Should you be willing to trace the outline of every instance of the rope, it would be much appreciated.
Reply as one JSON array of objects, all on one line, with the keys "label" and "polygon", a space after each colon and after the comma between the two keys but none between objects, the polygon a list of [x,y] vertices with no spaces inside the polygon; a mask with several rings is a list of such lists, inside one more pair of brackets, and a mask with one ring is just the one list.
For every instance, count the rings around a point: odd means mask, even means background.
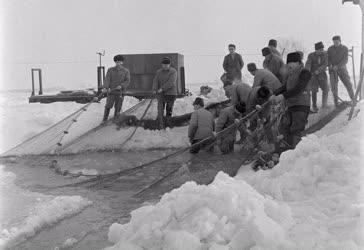
[{"label": "rope", "polygon": [[[51,188],[56,188],[71,187],[97,181],[101,181],[102,179],[106,180],[111,178],[116,178],[138,172],[146,167],[159,162],[167,159],[176,155],[182,154],[193,147],[203,144],[209,140],[214,139],[219,135],[234,128],[238,127],[241,123],[246,121],[252,118],[260,113],[269,102],[268,101],[261,105],[262,109],[255,109],[247,114],[239,120],[239,124],[233,124],[220,131],[213,136],[211,136],[189,146],[176,151],[163,157],[140,165],[135,167],[107,174],[93,175],[95,177],[90,179],[78,182],[55,187]],[[92,176],[87,176],[90,177]]]}]

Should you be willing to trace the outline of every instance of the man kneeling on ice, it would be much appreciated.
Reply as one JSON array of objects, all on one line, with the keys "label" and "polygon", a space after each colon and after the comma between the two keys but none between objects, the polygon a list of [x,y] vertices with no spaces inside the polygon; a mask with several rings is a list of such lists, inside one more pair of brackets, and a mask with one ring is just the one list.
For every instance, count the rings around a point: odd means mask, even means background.
[{"label": "man kneeling on ice", "polygon": [[115,66],[108,69],[105,79],[104,84],[104,88],[102,89],[102,93],[108,93],[104,112],[103,123],[105,123],[108,119],[109,114],[112,107],[114,106],[115,111],[114,116],[116,119],[120,114],[120,113],[126,89],[129,85],[130,81],[130,73],[128,69],[123,66],[124,58],[122,55],[115,55],[114,58]]},{"label": "man kneeling on ice", "polygon": [[[213,151],[214,134],[214,130],[215,126],[214,119],[212,113],[204,108],[204,103],[203,98],[197,97],[193,104],[195,110],[192,114],[188,130],[188,136],[190,140],[192,147],[190,152],[194,154],[199,152],[201,149],[205,148],[209,151]],[[206,141],[201,142],[201,141],[206,139]],[[200,144],[193,145],[197,143]]]},{"label": "man kneeling on ice", "polygon": [[226,108],[221,111],[218,119],[216,125],[216,132],[218,133],[235,123],[237,125],[231,128],[230,128],[218,135],[217,139],[217,143],[220,150],[223,154],[226,154],[234,151],[234,144],[236,139],[237,129],[240,123],[242,116],[246,111],[246,107],[244,103],[238,103],[238,104],[230,106]]}]

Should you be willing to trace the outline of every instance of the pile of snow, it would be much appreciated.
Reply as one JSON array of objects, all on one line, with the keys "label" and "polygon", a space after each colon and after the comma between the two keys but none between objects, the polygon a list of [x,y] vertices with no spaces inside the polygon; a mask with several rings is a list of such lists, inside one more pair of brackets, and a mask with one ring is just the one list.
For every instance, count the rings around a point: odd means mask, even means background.
[{"label": "pile of snow", "polygon": [[18,187],[13,183],[16,177],[13,173],[4,171],[4,167],[0,165],[0,202],[1,206],[0,219],[0,248],[9,247],[13,246],[31,237],[44,228],[57,223],[65,218],[71,217],[80,212],[92,203],[92,202],[79,196],[56,196],[44,195],[39,193],[29,192]]},{"label": "pile of snow", "polygon": [[[142,207],[132,212],[130,222],[123,225],[115,223],[110,226],[108,237],[114,245],[107,250],[126,249],[269,249],[358,249],[364,247],[362,239],[363,231],[363,220],[360,224],[360,213],[364,211],[364,198],[360,190],[364,177],[360,168],[363,158],[360,142],[363,138],[362,129],[364,116],[363,112],[359,112],[358,116],[338,130],[333,126],[320,132],[321,135],[311,135],[303,139],[296,149],[282,154],[279,164],[273,170],[254,172],[243,167],[237,177],[232,178],[222,173],[218,174],[212,184],[205,186],[190,182],[175,190],[164,195],[157,204]],[[342,124],[347,118],[345,112],[331,123]],[[364,110],[364,101],[357,107]]]}]

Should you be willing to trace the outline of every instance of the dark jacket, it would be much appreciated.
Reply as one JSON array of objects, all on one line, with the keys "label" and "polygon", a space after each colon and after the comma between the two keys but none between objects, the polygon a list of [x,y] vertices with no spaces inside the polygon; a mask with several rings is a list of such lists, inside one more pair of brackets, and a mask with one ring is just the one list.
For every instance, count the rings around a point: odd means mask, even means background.
[{"label": "dark jacket", "polygon": [[153,90],[156,91],[161,88],[163,90],[162,94],[165,95],[177,95],[177,71],[172,67],[171,67],[167,70],[159,69],[156,74],[153,81]]},{"label": "dark jacket", "polygon": [[[105,77],[104,82],[104,88],[109,89],[110,87],[110,93],[113,94],[120,94],[125,91],[129,85],[130,81],[130,73],[128,69],[122,66],[121,67],[115,66],[110,68],[109,68]],[[121,86],[121,91],[115,88],[119,86]]]},{"label": "dark jacket", "polygon": [[326,70],[328,63],[327,52],[323,51],[324,52],[318,52],[316,51],[309,54],[305,65],[305,68],[311,72],[314,75],[317,70],[319,74],[326,74]]},{"label": "dark jacket", "polygon": [[259,87],[264,86],[268,87],[271,91],[271,93],[272,93],[280,87],[281,87],[281,83],[275,75],[270,71],[266,69],[257,69],[255,72],[253,87]]},{"label": "dark jacket", "polygon": [[188,130],[188,136],[191,140],[195,140],[209,138],[207,137],[213,136],[214,126],[215,125],[214,120],[212,113],[207,110],[203,108],[200,108],[192,113]]},{"label": "dark jacket", "polygon": [[243,103],[247,104],[248,98],[248,96],[252,88],[252,87],[245,83],[238,83],[232,85],[231,94],[231,102],[234,106],[235,105],[239,103]]},{"label": "dark jacket", "polygon": [[328,54],[328,66],[338,66],[338,68],[340,68],[345,67],[348,61],[348,49],[347,47],[343,45],[338,45],[340,46],[336,47],[333,45],[329,47],[327,52]]},{"label": "dark jacket", "polygon": [[237,78],[237,79],[241,79],[242,76],[241,71],[244,65],[244,63],[241,55],[237,53],[232,54],[234,55],[229,54],[225,56],[223,63],[223,67],[227,74],[227,78],[232,81]]},{"label": "dark jacket", "polygon": [[303,65],[301,65],[293,71],[288,73],[287,81],[285,85],[275,91],[275,95],[283,94],[284,98],[285,98],[288,109],[301,109],[305,111],[309,110],[310,106],[310,101],[309,82],[311,78],[311,73],[306,69],[304,69]]},{"label": "dark jacket", "polygon": [[277,55],[272,53],[265,58],[263,62],[263,68],[268,70],[272,72],[279,80],[282,80],[282,72],[284,65],[282,58]]}]

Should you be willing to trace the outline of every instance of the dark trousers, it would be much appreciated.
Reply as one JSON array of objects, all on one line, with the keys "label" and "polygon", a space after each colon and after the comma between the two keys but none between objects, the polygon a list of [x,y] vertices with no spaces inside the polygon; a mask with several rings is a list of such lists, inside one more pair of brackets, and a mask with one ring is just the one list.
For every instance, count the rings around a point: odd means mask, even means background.
[{"label": "dark trousers", "polygon": [[201,139],[195,139],[191,141],[192,146],[190,150],[190,153],[195,154],[197,154],[201,149],[205,149],[210,152],[213,151],[214,147],[215,138],[210,138],[205,141],[197,145],[192,145],[197,143],[203,140]]},{"label": "dark trousers", "polygon": [[351,81],[350,82],[350,77],[346,68],[346,66],[341,68],[340,67],[337,71],[331,70],[329,70],[330,78],[331,89],[333,94],[335,105],[338,105],[338,80],[340,79],[343,83],[352,101],[353,99],[354,101],[354,93]]},{"label": "dark trousers", "polygon": [[319,89],[319,87],[322,91],[322,105],[323,107],[327,106],[327,102],[329,89],[327,76],[326,73],[324,73],[317,75],[313,75],[310,82],[311,86],[312,100],[312,105],[313,107],[317,107],[317,93]]},{"label": "dark trousers", "polygon": [[119,94],[109,94],[107,97],[105,108],[111,109],[111,108],[115,107],[115,113],[120,113],[124,97]]},{"label": "dark trousers", "polygon": [[292,110],[288,109],[284,114],[282,117],[279,128],[280,132],[284,137],[285,141],[289,144],[287,147],[293,149],[299,142],[301,140],[302,134],[308,121],[309,110],[309,106],[307,110]]},{"label": "dark trousers", "polygon": [[173,106],[176,99],[176,96],[172,95],[159,95],[158,98],[158,120],[159,128],[164,128],[164,122],[163,118],[164,114],[164,110],[166,109],[166,114],[167,120],[172,116]]}]

